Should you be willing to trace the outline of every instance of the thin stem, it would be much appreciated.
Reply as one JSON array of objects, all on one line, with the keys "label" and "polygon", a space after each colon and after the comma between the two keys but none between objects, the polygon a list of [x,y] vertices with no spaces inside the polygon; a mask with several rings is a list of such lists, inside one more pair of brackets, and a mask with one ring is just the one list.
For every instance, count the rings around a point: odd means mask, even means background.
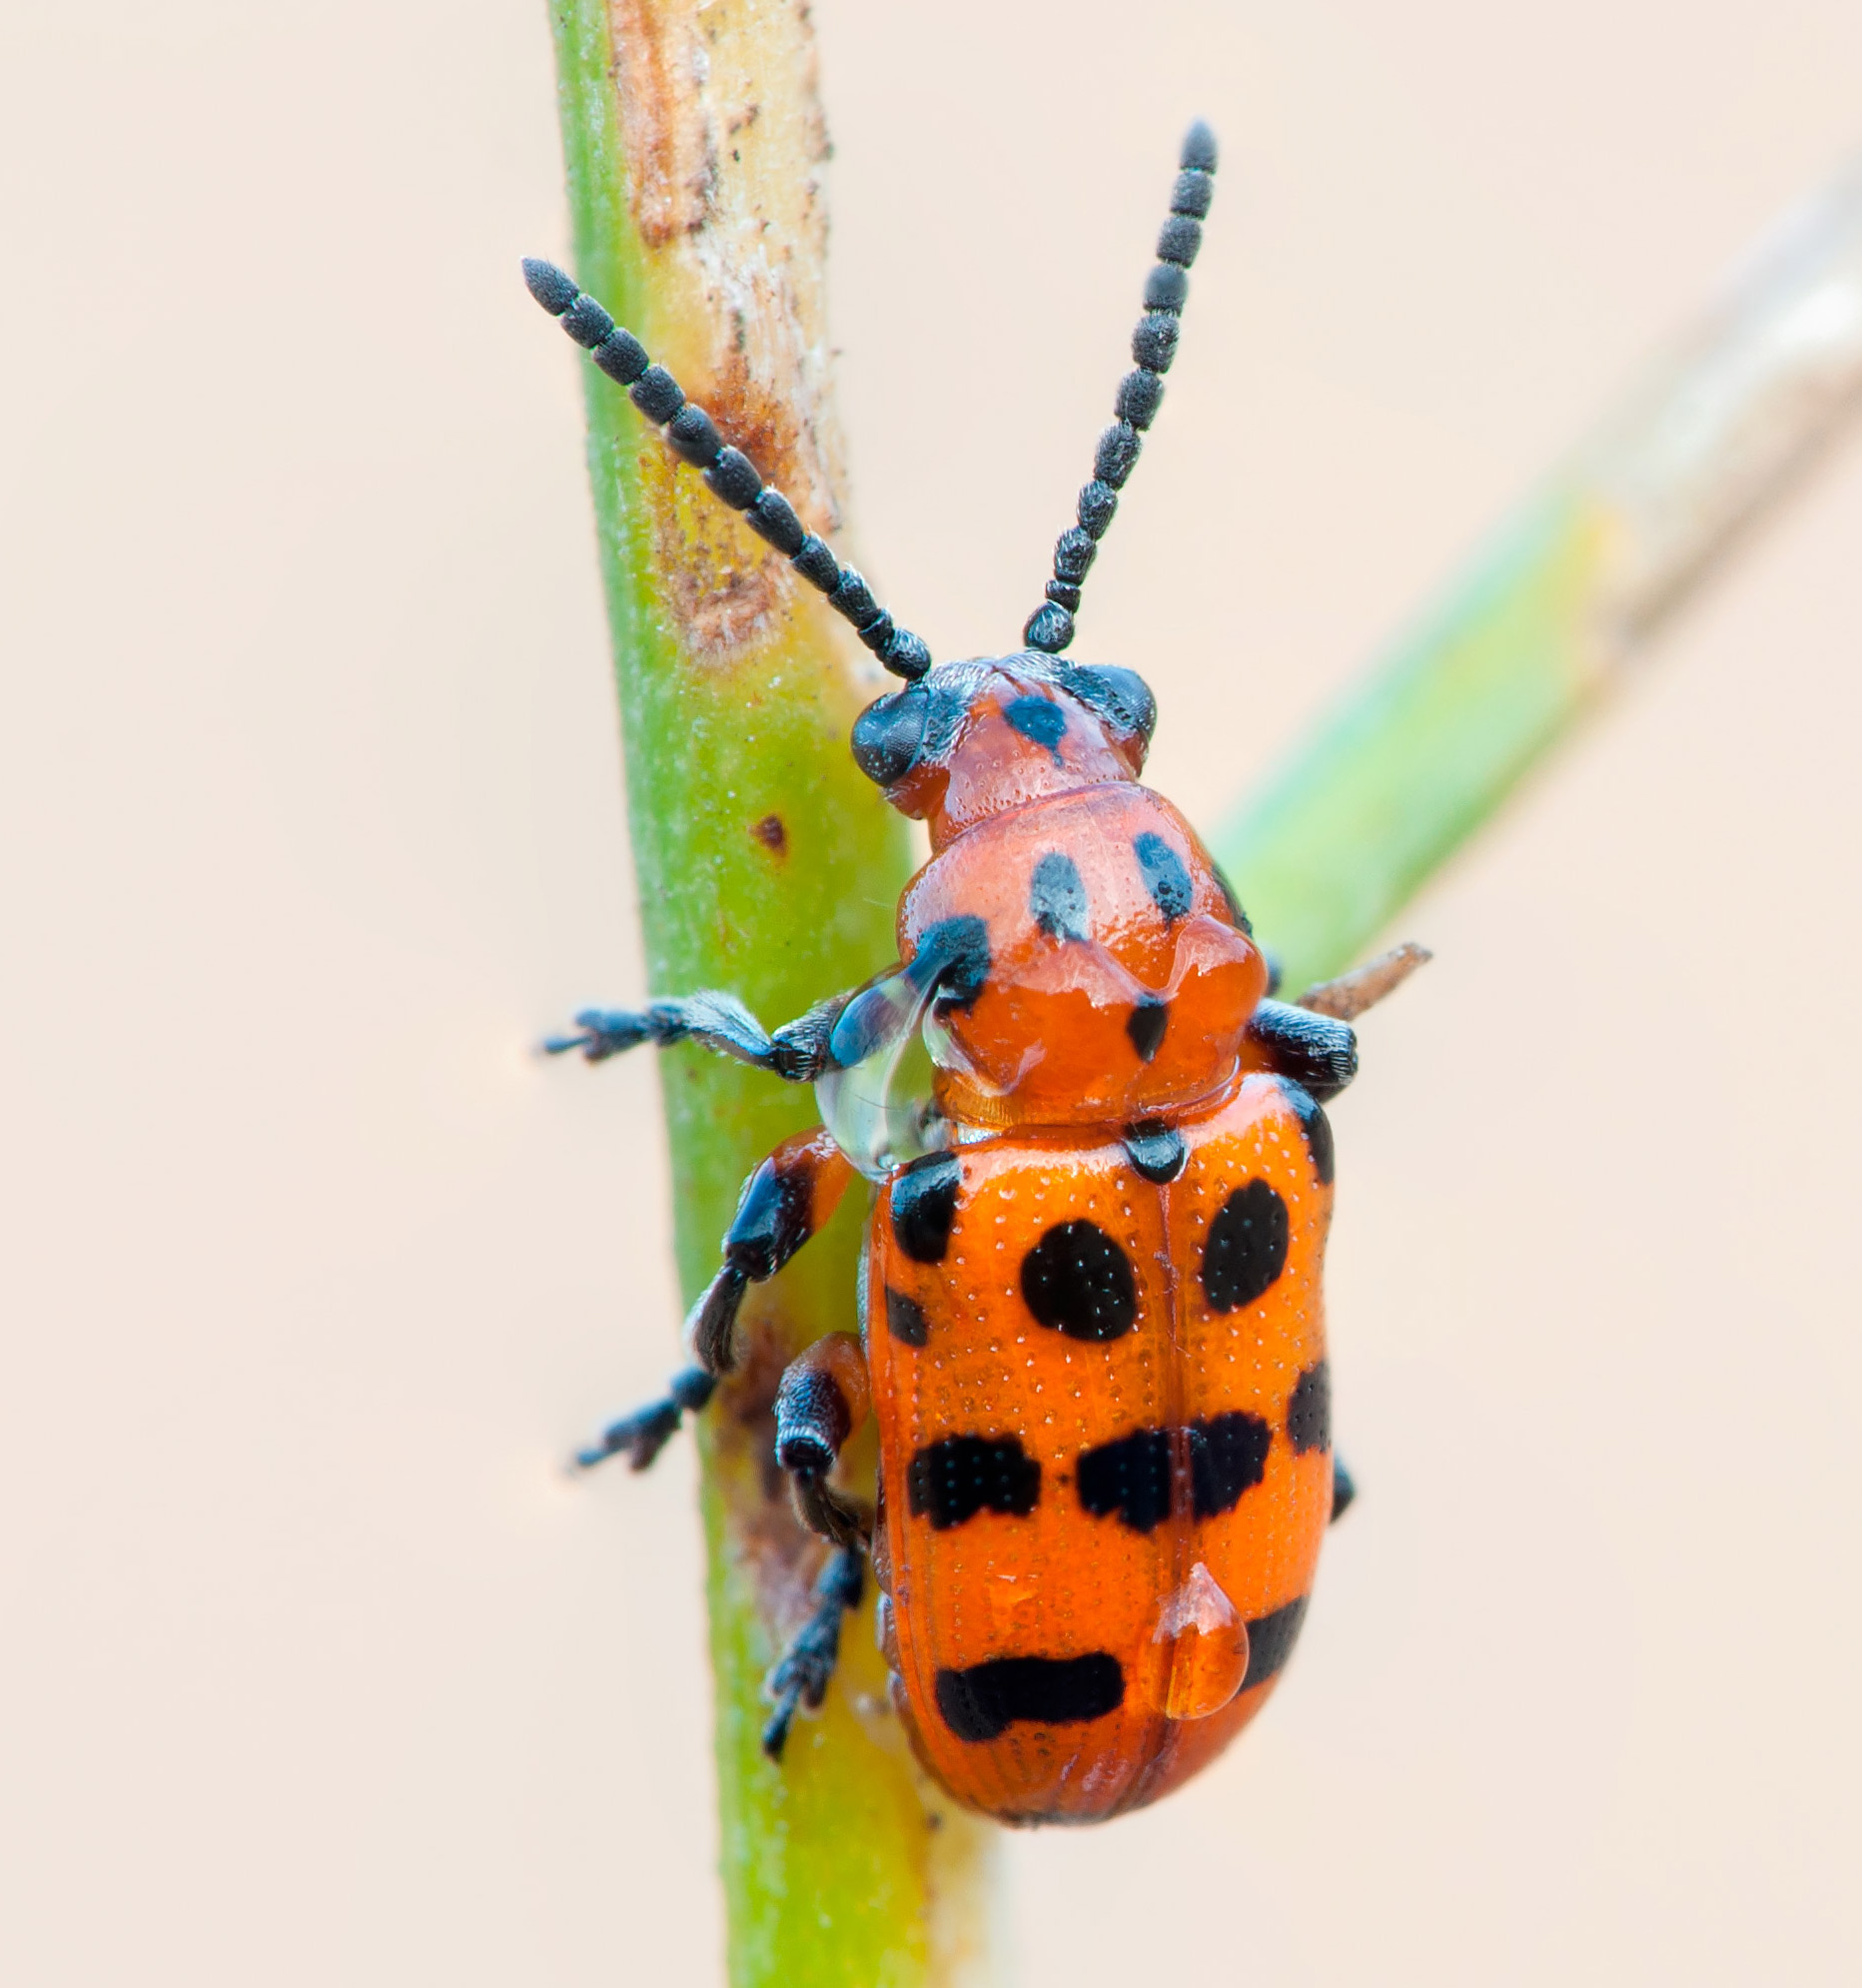
[{"label": "thin stem", "polygon": [[1777,504],[1856,406],[1862,385],[1862,162],[1855,162],[1778,225],[1738,272],[1725,295],[1450,586],[1408,639],[1350,689],[1213,841],[1259,928],[1281,955],[1292,987],[1335,973],[1363,954],[1419,886],[1474,832],[1759,515]]},{"label": "thin stem", "polygon": [[[774,1024],[865,978],[893,958],[892,911],[908,870],[905,828],[851,761],[846,738],[860,705],[886,684],[825,599],[671,457],[619,387],[588,364],[589,458],[625,744],[630,822],[652,990],[727,989]],[[806,11],[799,3],[708,13],[698,1],[558,0],[553,10],[577,279],[638,336],[818,534],[837,524],[822,316],[824,219],[815,176],[823,148]],[[701,1422],[729,1975],[738,1988],[909,1988],[955,1981],[982,1941],[976,1908],[988,1838],[917,1774],[884,1705],[884,1670],[862,1621],[843,1638],[843,1668],[821,1716],[798,1719],[779,1770],[761,1754],[765,1674],[814,1606],[810,1589],[824,1553],[770,1483],[771,1405],[781,1365],[814,1337],[852,1326],[860,1209],[851,1208],[745,1307],[746,1367]],[[741,1180],[766,1150],[813,1118],[812,1095],[686,1048],[662,1062],[681,1280],[689,1303],[713,1273]]]}]

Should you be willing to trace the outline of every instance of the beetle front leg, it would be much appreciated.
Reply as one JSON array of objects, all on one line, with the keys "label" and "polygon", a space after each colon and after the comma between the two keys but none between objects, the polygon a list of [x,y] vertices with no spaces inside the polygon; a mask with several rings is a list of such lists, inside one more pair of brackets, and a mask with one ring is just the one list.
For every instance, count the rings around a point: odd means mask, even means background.
[{"label": "beetle front leg", "polygon": [[812,1082],[828,1065],[827,1040],[848,997],[839,994],[817,1004],[798,1019],[769,1032],[736,996],[716,990],[654,1002],[639,1010],[583,1010],[575,1016],[575,1032],[546,1039],[542,1047],[550,1056],[578,1052],[592,1064],[646,1043],[665,1046],[688,1040],[792,1082]]},{"label": "beetle front leg", "polygon": [[666,1397],[611,1424],[597,1441],[576,1453],[575,1466],[588,1470],[610,1457],[626,1453],[634,1470],[645,1470],[680,1426],[684,1413],[700,1411],[735,1364],[734,1328],[747,1286],[767,1280],[830,1218],[854,1173],[851,1165],[827,1133],[819,1128],[784,1141],[748,1178],[723,1247],[724,1263],[688,1316],[685,1332],[694,1363],[673,1377]]}]

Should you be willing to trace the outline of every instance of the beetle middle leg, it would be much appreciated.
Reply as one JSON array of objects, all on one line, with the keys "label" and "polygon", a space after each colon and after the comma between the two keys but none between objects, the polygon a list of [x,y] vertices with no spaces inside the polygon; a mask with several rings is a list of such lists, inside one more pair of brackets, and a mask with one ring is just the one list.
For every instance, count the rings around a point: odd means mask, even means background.
[{"label": "beetle middle leg", "polygon": [[720,1380],[735,1368],[734,1328],[747,1286],[771,1278],[831,1217],[854,1172],[829,1135],[818,1128],[783,1141],[748,1177],[723,1248],[724,1264],[688,1315],[685,1332],[694,1363],[673,1376],[666,1396],[609,1425],[595,1442],[576,1453],[575,1466],[587,1470],[615,1455],[626,1454],[634,1470],[645,1470],[680,1426],[684,1414],[704,1409]]}]

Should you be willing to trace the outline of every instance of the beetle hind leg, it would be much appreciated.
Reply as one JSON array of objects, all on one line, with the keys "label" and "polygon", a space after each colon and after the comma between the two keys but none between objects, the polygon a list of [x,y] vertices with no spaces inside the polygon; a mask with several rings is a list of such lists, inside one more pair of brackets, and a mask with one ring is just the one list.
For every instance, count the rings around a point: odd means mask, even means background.
[{"label": "beetle hind leg", "polygon": [[773,1761],[781,1757],[795,1713],[800,1706],[819,1708],[838,1659],[843,1617],[860,1602],[864,1591],[863,1551],[855,1544],[838,1549],[827,1561],[814,1585],[816,1608],[769,1674],[764,1687],[776,1706],[761,1735],[762,1751]]}]

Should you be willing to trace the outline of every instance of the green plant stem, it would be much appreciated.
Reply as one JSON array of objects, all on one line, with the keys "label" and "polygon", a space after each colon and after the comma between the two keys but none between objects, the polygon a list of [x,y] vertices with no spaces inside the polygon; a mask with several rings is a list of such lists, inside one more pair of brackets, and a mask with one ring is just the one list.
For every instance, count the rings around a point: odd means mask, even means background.
[{"label": "green plant stem", "polygon": [[1742,266],[1738,281],[1425,613],[1413,633],[1346,693],[1212,840],[1294,990],[1350,966],[1607,687],[1614,676],[1757,518],[1773,507],[1854,411],[1862,384],[1862,163],[1853,164],[1792,212]]},{"label": "green plant stem", "polygon": [[[669,460],[619,388],[588,369],[589,459],[625,745],[629,816],[652,990],[730,989],[772,1025],[867,977],[894,957],[893,913],[909,864],[906,828],[850,760],[851,719],[883,682],[817,596]],[[860,1207],[853,1206],[745,1307],[746,1371],[700,1422],[721,1830],[731,1980],[741,1988],[908,1988],[955,1979],[972,1931],[987,1837],[922,1780],[887,1712],[883,1672],[862,1612],[843,1639],[843,1670],[821,1718],[799,1720],[780,1771],[761,1756],[762,1677],[803,1616],[821,1551],[768,1481],[769,1407],[782,1363],[820,1333],[853,1327]],[[577,275],[739,440],[817,529],[834,522],[819,419],[784,414],[821,405],[804,356],[818,337],[819,217],[806,195],[820,147],[805,15],[799,6],[634,8],[561,0],[552,8]],[[712,1275],[741,1181],[766,1151],[815,1118],[812,1093],[684,1048],[661,1062],[675,1192],[677,1265],[688,1304]],[[731,368],[743,318],[769,349],[753,382]],[[693,212],[689,159],[708,151],[718,180]]]}]

